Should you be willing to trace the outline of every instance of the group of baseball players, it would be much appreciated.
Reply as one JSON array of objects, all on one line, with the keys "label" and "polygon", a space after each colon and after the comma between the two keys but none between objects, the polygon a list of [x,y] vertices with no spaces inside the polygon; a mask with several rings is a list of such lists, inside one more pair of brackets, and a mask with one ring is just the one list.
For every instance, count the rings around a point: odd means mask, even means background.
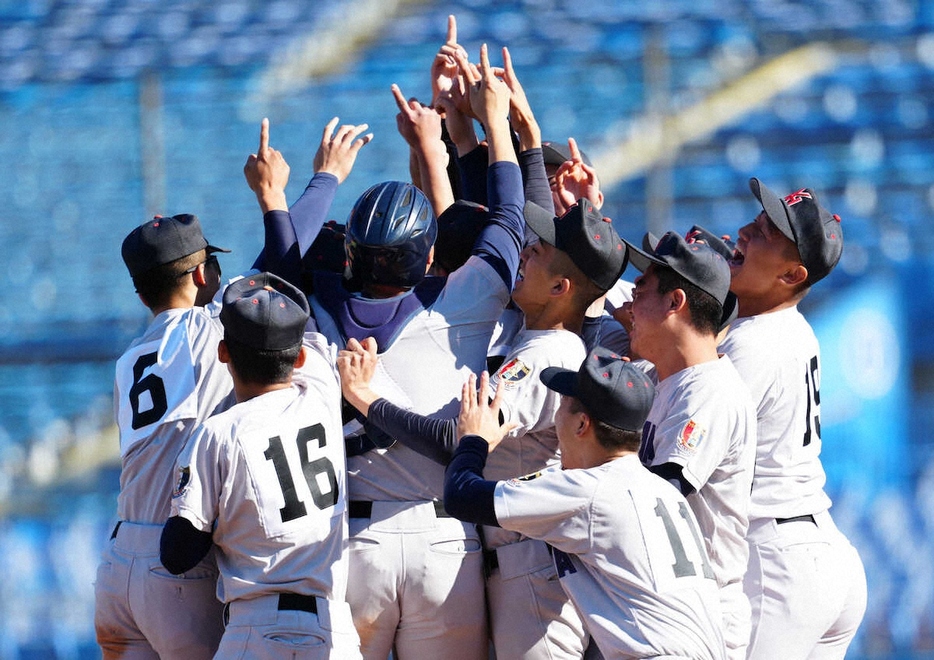
[{"label": "group of baseball players", "polygon": [[[97,572],[95,628],[104,658],[314,658],[522,660],[601,658],[779,659],[843,658],[867,607],[866,579],[859,555],[832,521],[820,458],[820,360],[817,339],[796,305],[838,262],[844,245],[841,224],[807,187],[782,197],[752,178],[750,216],[733,242],[699,228],[625,242],[603,214],[598,174],[574,142],[546,143],[505,48],[502,67],[493,67],[485,45],[472,63],[449,16],[447,39],[431,64],[432,100],[424,105],[393,86],[399,131],[409,147],[410,180],[378,183],[361,194],[344,224],[327,223],[333,197],[371,136],[364,125],[326,124],[314,162],[314,175],[298,201],[287,204],[288,163],[270,144],[267,119],[243,171],[263,213],[263,246],[250,270],[227,280],[196,215],[159,216],[133,229],[122,244],[122,258],[152,322],[116,363],[115,399],[122,467],[117,519]],[[620,279],[631,265],[635,282]]]}]

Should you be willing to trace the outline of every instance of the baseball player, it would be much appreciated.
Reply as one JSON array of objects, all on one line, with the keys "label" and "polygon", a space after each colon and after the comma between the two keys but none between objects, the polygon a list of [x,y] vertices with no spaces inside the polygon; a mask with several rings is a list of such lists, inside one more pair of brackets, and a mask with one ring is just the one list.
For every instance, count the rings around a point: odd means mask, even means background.
[{"label": "baseball player", "polygon": [[714,249],[700,242],[689,243],[675,232],[667,232],[652,250],[642,251],[627,243],[630,263],[643,273],[636,280],[633,294],[631,343],[633,352],[655,364],[658,380],[656,397],[644,428],[640,457],[644,465],[678,487],[685,496],[699,522],[720,592],[724,639],[729,658],[744,658],[749,637],[750,623],[749,604],[741,588],[749,553],[745,540],[755,452],[755,411],[747,389],[728,357],[717,357],[717,334],[735,310],[735,298],[729,293],[730,277],[728,264]]},{"label": "baseball player", "polygon": [[274,274],[262,273],[235,280],[225,289],[220,319],[225,331],[217,355],[230,371],[238,403],[204,422],[178,459],[178,481],[161,540],[161,562],[175,575],[190,569],[216,544],[219,570],[218,596],[225,604],[225,628],[217,658],[270,658],[299,653],[308,658],[360,658],[359,643],[345,598],[347,571],[346,473],[342,437],[339,388],[332,347],[317,333],[304,334],[310,311],[303,293]]},{"label": "baseball player", "polygon": [[167,573],[159,562],[159,535],[169,512],[175,460],[194,429],[217,409],[232,404],[232,383],[225,367],[217,362],[217,344],[221,336],[216,317],[219,306],[209,303],[219,288],[221,275],[216,253],[226,251],[208,244],[197,217],[191,214],[156,218],[137,227],[123,241],[122,256],[142,302],[153,312],[153,320],[117,361],[115,380],[115,416],[120,433],[121,486],[117,504],[118,522],[104,550],[95,585],[95,630],[104,658],[212,658],[223,631],[221,605],[215,596],[217,571],[212,553],[177,578]]},{"label": "baseball player", "polygon": [[[359,198],[346,224],[349,280],[330,272],[315,272],[310,300],[318,327],[335,345],[375,335],[382,351],[374,387],[388,398],[422,413],[452,417],[465,373],[471,369],[482,370],[493,326],[505,304],[517,272],[522,229],[522,185],[507,121],[508,90],[494,75],[484,47],[478,79],[470,86],[471,102],[488,131],[490,170],[490,223],[481,234],[468,261],[446,278],[425,278],[437,225],[427,197],[410,184],[389,181],[372,187]],[[444,470],[439,465],[351,420],[344,429],[348,454],[350,537],[350,577],[348,595],[364,657],[385,659],[392,649],[396,658],[486,658],[488,650],[480,542],[475,528],[445,516],[441,503]],[[308,229],[294,207],[289,221],[300,246]]]},{"label": "baseball player", "polygon": [[497,446],[509,427],[500,424],[499,409],[505,393],[501,387],[490,404],[487,377],[483,374],[478,393],[472,376],[463,389],[458,434],[462,440],[446,472],[445,505],[454,516],[548,542],[559,581],[585,622],[605,658],[657,657],[719,659],[724,657],[716,583],[709,574],[707,557],[696,520],[682,495],[638,463],[640,430],[653,401],[653,384],[642,371],[601,348],[588,356],[578,371],[550,367],[539,375],[545,385],[562,396],[555,420],[562,462],[535,475],[506,481],[488,481],[481,477],[489,450]]},{"label": "baseball player", "polygon": [[822,489],[826,479],[820,460],[820,353],[816,336],[796,306],[814,284],[830,273],[839,259],[844,245],[840,219],[820,205],[812,189],[802,189],[781,198],[754,177],[749,186],[763,208],[754,221],[739,229],[735,258],[730,262],[731,288],[739,300],[739,315],[719,349],[728,355],[750,390],[757,413],[756,469],[752,487],[747,540],[751,552],[744,586],[752,607],[752,629],[748,658],[842,658],[862,619],[867,600],[865,572],[855,549],[835,527],[829,511],[831,501]]},{"label": "baseball player", "polygon": [[[579,336],[586,308],[612,285],[625,266],[625,249],[614,229],[587,200],[582,200],[559,219],[531,202],[526,205],[525,216],[528,226],[541,238],[524,249],[512,298],[526,320],[501,368],[491,378],[491,386],[503,391],[501,408],[505,419],[512,424],[511,439],[492,452],[484,473],[491,479],[505,479],[539,471],[558,462],[555,417],[560,397],[542,383],[538,376],[551,365],[577,369],[585,356],[584,346]],[[537,658],[581,658],[586,644],[586,634],[580,620],[557,581],[547,546],[543,542],[497,527],[483,529],[492,640],[497,657],[531,660]],[[365,348],[353,342],[338,356],[345,398],[367,417],[367,423],[379,427],[395,439],[437,461],[447,464],[455,443],[455,419],[446,424],[405,410],[381,398],[369,386],[369,373],[375,364],[376,346],[371,343]]]}]

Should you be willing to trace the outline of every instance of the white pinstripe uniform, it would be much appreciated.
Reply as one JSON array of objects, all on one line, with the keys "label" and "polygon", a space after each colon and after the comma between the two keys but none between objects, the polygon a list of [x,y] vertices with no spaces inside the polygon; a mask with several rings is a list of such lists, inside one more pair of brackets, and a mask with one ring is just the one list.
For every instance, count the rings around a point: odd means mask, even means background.
[{"label": "white pinstripe uniform", "polygon": [[823,488],[826,479],[820,460],[820,358],[818,342],[809,324],[794,306],[780,311],[738,319],[719,348],[730,357],[750,390],[757,410],[758,436],[748,538],[751,556],[744,586],[751,603],[753,627],[749,650],[749,658],[842,658],[861,621],[867,600],[865,573],[856,550],[836,528],[828,510],[831,503]]},{"label": "white pinstripe uniform", "polygon": [[[303,367],[294,371],[292,385],[244,401],[206,421],[178,459],[179,484],[172,498],[172,515],[182,516],[201,532],[213,532],[221,578],[217,596],[227,604],[229,621],[216,656],[220,658],[274,658],[296,653],[309,658],[359,658],[359,642],[345,598],[348,573],[345,463],[340,407],[340,389],[335,366],[336,351],[320,334],[309,333],[305,335],[306,360]],[[302,607],[288,607],[289,600],[307,603]]]},{"label": "white pinstripe uniform", "polygon": [[122,468],[117,514],[121,521],[104,550],[95,585],[95,629],[106,658],[211,658],[223,632],[221,604],[215,597],[217,570],[212,552],[194,569],[175,577],[162,567],[159,557],[159,541],[163,525],[169,514],[169,503],[174,483],[174,462],[196,427],[216,410],[233,404],[232,383],[226,367],[217,361],[217,345],[223,334],[217,318],[219,302],[205,308],[171,309],[157,315],[140,338],[135,340],[116,364],[114,412],[120,432]]},{"label": "white pinstripe uniform", "polygon": [[[544,542],[499,527],[483,527],[484,545],[488,554],[488,567],[494,555],[496,569],[488,571],[486,582],[491,624],[491,633],[497,657],[520,659],[580,658],[586,645],[586,635],[580,617],[560,587],[549,550]],[[558,444],[554,420],[561,396],[542,383],[539,376],[542,370],[552,365],[576,371],[585,357],[584,345],[579,336],[566,330],[523,330],[516,335],[513,348],[490,381],[494,389],[505,388],[501,410],[506,420],[520,425],[488,456],[483,476],[490,480],[501,480],[532,473],[558,463]]]},{"label": "white pinstripe uniform", "polygon": [[724,656],[717,591],[694,516],[678,491],[640,465],[636,455],[628,455],[592,468],[563,470],[554,467],[529,480],[513,479],[497,483],[494,498],[496,518],[502,527],[546,542],[554,547],[554,564],[561,583],[606,658],[664,657],[721,660]]},{"label": "white pinstripe uniform", "polygon": [[723,633],[730,658],[744,658],[750,624],[749,605],[741,589],[748,559],[748,550],[745,539],[748,525],[749,493],[752,484],[756,435],[755,412],[746,387],[727,356],[680,370],[658,383],[656,397],[645,426],[640,456],[646,466],[674,463],[681,465],[683,477],[696,489],[686,498],[698,520],[719,587],[724,621]]}]

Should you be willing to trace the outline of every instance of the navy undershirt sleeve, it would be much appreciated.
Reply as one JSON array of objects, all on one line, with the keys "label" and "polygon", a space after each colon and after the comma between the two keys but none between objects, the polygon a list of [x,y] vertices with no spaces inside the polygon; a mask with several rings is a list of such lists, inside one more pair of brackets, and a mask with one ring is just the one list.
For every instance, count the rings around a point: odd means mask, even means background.
[{"label": "navy undershirt sleeve", "polygon": [[199,531],[185,518],[178,516],[173,516],[166,521],[160,539],[160,560],[164,567],[171,573],[177,575],[193,568],[206,556],[212,545],[212,533]]},{"label": "navy undershirt sleeve", "polygon": [[384,399],[379,399],[370,406],[366,422],[377,426],[391,437],[405,446],[442,465],[448,465],[457,446],[456,427],[456,420],[431,418],[402,408]]},{"label": "navy undershirt sleeve", "polygon": [[444,509],[452,516],[463,521],[492,526],[500,526],[495,515],[494,495],[497,482],[483,479],[482,475],[488,452],[488,442],[477,436],[465,436],[461,441],[445,473],[444,493]]},{"label": "navy undershirt sleeve", "polygon": [[682,495],[687,496],[695,492],[694,486],[687,481],[683,474],[683,466],[672,462],[666,462],[666,463],[647,467],[649,470],[667,481],[680,491]]},{"label": "navy undershirt sleeve", "polygon": [[538,147],[521,152],[518,157],[524,183],[525,200],[533,202],[553,214],[555,213],[554,202],[545,167],[542,149]]},{"label": "navy undershirt sleeve", "polygon": [[327,173],[317,173],[310,181],[302,195],[290,208],[289,212],[278,210],[270,211],[264,214],[264,227],[265,233],[264,248],[255,262],[253,267],[258,270],[273,272],[296,286],[301,286],[302,257],[306,253],[324,225],[337,189],[338,181],[334,175]]},{"label": "navy undershirt sleeve", "polygon": [[487,146],[480,144],[471,151],[457,159],[461,180],[462,197],[465,199],[488,207],[487,190],[487,181],[488,153]]},{"label": "navy undershirt sleeve", "polygon": [[517,275],[519,260],[524,234],[524,197],[521,174],[517,164],[506,161],[501,161],[492,164],[487,168],[490,220],[477,239],[472,252],[491,265],[504,281],[508,290],[511,291]]}]

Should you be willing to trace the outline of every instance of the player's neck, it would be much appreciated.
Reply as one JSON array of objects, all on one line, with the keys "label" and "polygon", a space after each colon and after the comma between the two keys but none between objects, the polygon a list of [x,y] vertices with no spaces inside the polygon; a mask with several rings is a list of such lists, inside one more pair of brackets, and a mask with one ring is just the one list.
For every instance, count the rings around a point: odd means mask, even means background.
[{"label": "player's neck", "polygon": [[563,305],[547,304],[525,314],[525,327],[529,330],[566,330],[581,335],[584,319],[582,314]]},{"label": "player's neck", "polygon": [[738,313],[738,318],[743,318],[777,312],[793,307],[797,304],[799,298],[740,298],[738,301],[739,308]]},{"label": "player's neck", "polygon": [[716,336],[702,336],[692,332],[675,337],[673,343],[654,361],[659,381],[663,380],[685,369],[707,362],[713,361],[718,359]]},{"label": "player's neck", "polygon": [[234,390],[237,403],[242,403],[267,393],[287,388],[291,386],[291,377],[288,382],[268,384],[247,383],[237,378],[232,373],[234,384]]}]

